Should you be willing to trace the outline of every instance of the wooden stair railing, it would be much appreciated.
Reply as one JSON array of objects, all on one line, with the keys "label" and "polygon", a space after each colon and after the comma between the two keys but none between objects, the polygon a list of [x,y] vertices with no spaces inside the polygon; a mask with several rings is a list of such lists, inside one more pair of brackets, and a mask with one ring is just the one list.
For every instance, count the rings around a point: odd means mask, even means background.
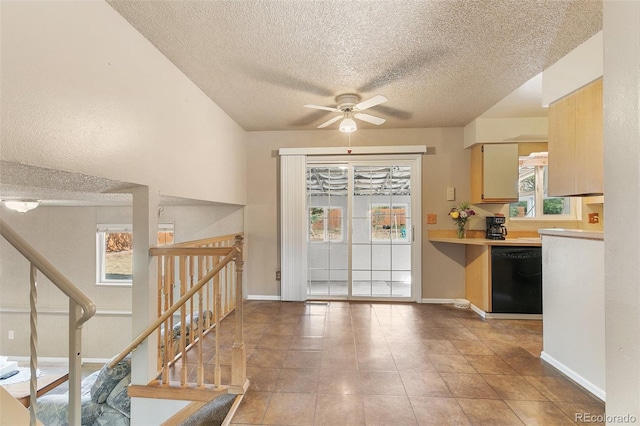
[{"label": "wooden stair railing", "polygon": [[[129,396],[198,401],[208,401],[221,393],[244,393],[248,385],[246,374],[246,355],[242,331],[242,298],[243,236],[235,235],[151,248],[150,255],[158,257],[158,318],[118,355],[109,364],[114,366],[154,333],[158,333],[158,376],[147,385],[129,385]],[[222,384],[220,358],[221,320],[234,311],[235,324],[230,383]],[[203,336],[214,329],[215,349],[213,383],[204,383]],[[182,362],[179,372],[179,381],[171,382],[170,370],[182,356],[184,360],[188,349],[196,351],[197,373],[195,383],[188,383],[186,362]],[[174,323],[175,313],[179,313],[179,325]]]},{"label": "wooden stair railing", "polygon": [[92,300],[86,295],[0,218],[0,234],[19,252],[30,262],[30,367],[31,371],[30,386],[30,425],[39,424],[36,418],[37,408],[37,306],[37,276],[38,270],[69,298],[69,324],[68,328],[69,338],[69,395],[68,424],[73,425],[81,425],[81,377],[82,345],[82,325],[95,314],[96,308]]}]

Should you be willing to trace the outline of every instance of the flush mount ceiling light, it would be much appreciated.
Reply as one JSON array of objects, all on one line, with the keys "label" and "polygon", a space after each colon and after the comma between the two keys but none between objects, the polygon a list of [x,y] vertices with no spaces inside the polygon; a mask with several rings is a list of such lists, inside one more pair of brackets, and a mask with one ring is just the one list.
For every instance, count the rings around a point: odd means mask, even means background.
[{"label": "flush mount ceiling light", "polygon": [[6,207],[17,212],[24,213],[39,206],[40,200],[34,200],[28,199],[30,200],[3,200]]}]

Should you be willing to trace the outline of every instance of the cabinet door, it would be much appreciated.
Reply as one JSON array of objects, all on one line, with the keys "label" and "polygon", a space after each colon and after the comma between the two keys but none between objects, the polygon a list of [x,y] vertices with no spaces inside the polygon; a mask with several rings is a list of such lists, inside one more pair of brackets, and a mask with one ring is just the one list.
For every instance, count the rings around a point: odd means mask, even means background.
[{"label": "cabinet door", "polygon": [[518,144],[485,144],[483,152],[483,202],[512,202],[518,200],[518,175],[519,171],[518,162]]},{"label": "cabinet door", "polygon": [[576,108],[576,101],[574,96],[570,95],[555,102],[549,106],[548,119],[548,194],[554,196],[563,196],[575,194],[575,170],[576,118],[575,114]]},{"label": "cabinet door", "polygon": [[482,151],[483,147],[482,145],[476,145],[471,148],[470,159],[470,202],[474,204],[483,203],[483,155]]},{"label": "cabinet door", "polygon": [[576,178],[576,194],[603,194],[603,188],[603,90],[602,78],[578,91],[576,95],[576,149],[575,156]]}]

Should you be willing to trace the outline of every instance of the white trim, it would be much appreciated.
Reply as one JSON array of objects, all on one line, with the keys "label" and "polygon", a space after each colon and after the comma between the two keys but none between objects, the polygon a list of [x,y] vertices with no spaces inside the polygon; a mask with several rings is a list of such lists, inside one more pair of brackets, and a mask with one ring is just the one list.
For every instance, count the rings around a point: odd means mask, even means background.
[{"label": "white trim", "polygon": [[476,306],[472,303],[470,305],[470,309],[476,313],[481,317],[484,319],[485,317],[486,319],[486,312]]},{"label": "white trim", "polygon": [[606,392],[602,389],[595,385],[548,354],[546,352],[542,351],[540,358],[545,361],[551,365],[576,382],[595,396],[604,402],[606,401]]},{"label": "white trim", "polygon": [[[412,294],[414,302],[422,300],[422,289],[423,285],[422,276],[422,259],[423,253],[422,230],[422,206],[424,202],[422,188],[422,184],[423,174],[421,157],[416,157],[411,168],[411,184],[412,188],[411,203],[412,214],[411,221],[411,229],[406,229],[410,234],[411,254]],[[414,197],[419,198],[416,204]]]},{"label": "white trim", "polygon": [[[45,307],[41,308],[38,308],[38,315],[68,315],[69,313],[68,308],[50,308]],[[30,314],[30,309],[27,307],[2,307],[0,310],[0,314]],[[129,311],[105,310],[97,310],[94,316],[131,316],[133,312]]]},{"label": "white trim", "polygon": [[[348,147],[327,147],[305,148],[279,148],[279,156],[298,155],[304,155],[308,156],[317,155],[339,155],[350,154],[354,155],[371,154],[408,154],[412,153],[425,154],[428,148],[424,145],[410,145],[408,146],[359,146],[347,148]],[[350,152],[346,151],[350,148]]]},{"label": "white trim", "polygon": [[281,301],[281,297],[276,295],[277,296],[269,295],[248,295],[245,300],[254,300],[275,301]]},{"label": "white trim", "polygon": [[[68,357],[38,357],[38,362],[47,363],[58,363],[67,365],[69,361]],[[81,364],[105,364],[111,360],[108,358],[82,358]],[[8,356],[9,360],[20,362],[30,362],[30,357],[26,356]]]},{"label": "white trim", "polygon": [[421,303],[430,304],[453,304],[453,299],[447,299],[429,298],[423,298],[422,300],[421,298]]}]

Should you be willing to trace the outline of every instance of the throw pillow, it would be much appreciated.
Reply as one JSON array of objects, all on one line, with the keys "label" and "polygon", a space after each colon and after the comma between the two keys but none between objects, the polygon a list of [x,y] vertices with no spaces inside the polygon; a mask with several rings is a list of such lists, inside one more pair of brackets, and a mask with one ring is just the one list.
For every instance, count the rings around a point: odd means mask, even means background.
[{"label": "throw pillow", "polygon": [[106,401],[108,405],[114,408],[124,415],[130,418],[130,398],[127,392],[128,387],[131,381],[130,379],[130,375],[127,375],[117,384],[113,390],[109,395]]},{"label": "throw pillow", "polygon": [[105,402],[109,395],[120,381],[131,372],[131,359],[129,355],[115,365],[114,368],[109,368],[107,362],[101,369],[91,389],[91,396],[93,401],[100,404]]}]

